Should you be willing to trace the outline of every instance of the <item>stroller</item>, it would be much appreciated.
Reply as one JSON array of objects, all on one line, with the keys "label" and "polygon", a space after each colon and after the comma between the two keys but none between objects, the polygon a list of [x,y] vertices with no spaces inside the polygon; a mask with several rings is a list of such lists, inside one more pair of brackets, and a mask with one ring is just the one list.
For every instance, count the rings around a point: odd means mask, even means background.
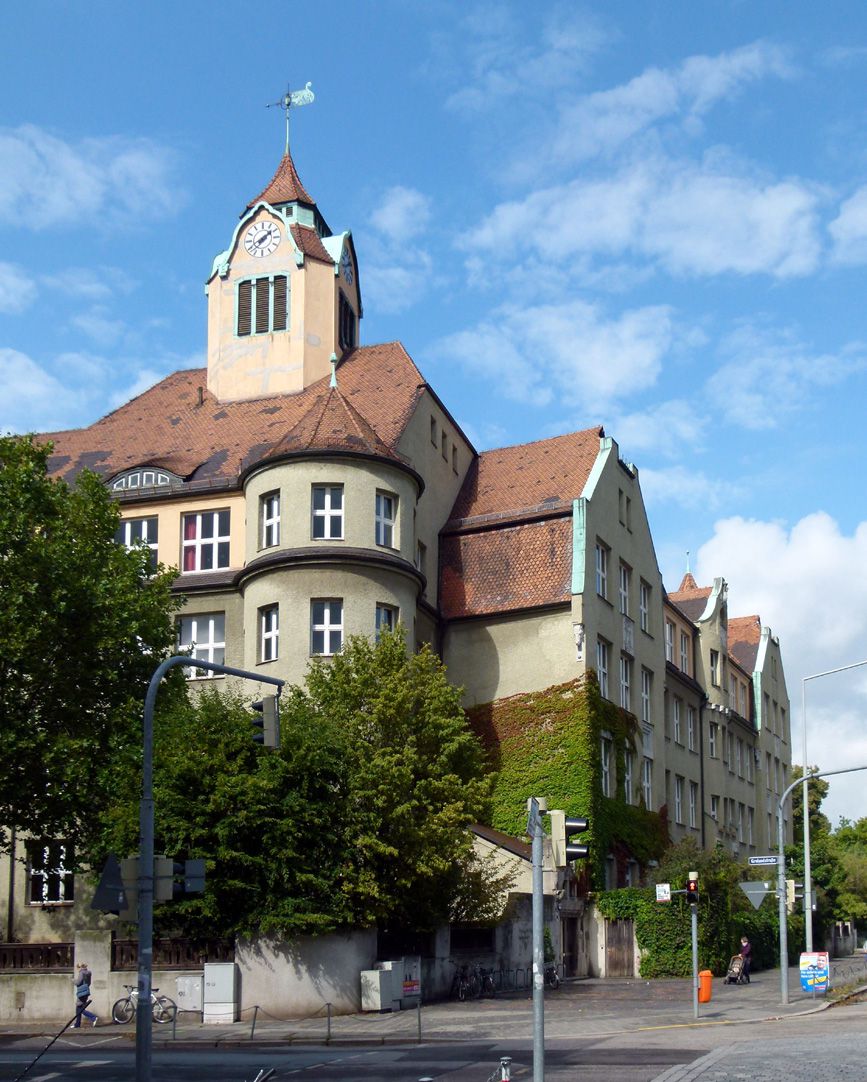
[{"label": "stroller", "polygon": [[742,984],[747,982],[744,970],[744,961],[739,953],[731,957],[724,983],[727,984]]}]

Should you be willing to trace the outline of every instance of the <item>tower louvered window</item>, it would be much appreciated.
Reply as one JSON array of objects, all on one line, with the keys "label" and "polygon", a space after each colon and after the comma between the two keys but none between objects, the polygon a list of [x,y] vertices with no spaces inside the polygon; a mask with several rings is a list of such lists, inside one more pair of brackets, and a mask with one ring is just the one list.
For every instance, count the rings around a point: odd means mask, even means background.
[{"label": "tower louvered window", "polygon": [[238,336],[284,331],[289,328],[289,315],[290,293],[289,280],[286,274],[245,280],[238,283],[237,296],[237,315],[236,326]]}]

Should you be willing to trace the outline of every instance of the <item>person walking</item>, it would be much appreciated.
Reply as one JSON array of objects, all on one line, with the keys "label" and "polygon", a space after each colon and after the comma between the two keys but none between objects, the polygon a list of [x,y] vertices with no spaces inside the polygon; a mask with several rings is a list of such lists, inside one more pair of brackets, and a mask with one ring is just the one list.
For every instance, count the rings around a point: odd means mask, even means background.
[{"label": "person walking", "polygon": [[750,982],[751,960],[752,948],[748,939],[745,935],[741,937],[741,944],[739,952],[743,962],[742,969],[742,976],[746,984]]},{"label": "person walking", "polygon": [[82,962],[78,965],[77,973],[73,978],[75,986],[76,1007],[75,1018],[72,1028],[80,1028],[82,1016],[86,1018],[95,1027],[98,1021],[98,1016],[86,1009],[90,1002],[90,989],[92,974],[86,963]]}]

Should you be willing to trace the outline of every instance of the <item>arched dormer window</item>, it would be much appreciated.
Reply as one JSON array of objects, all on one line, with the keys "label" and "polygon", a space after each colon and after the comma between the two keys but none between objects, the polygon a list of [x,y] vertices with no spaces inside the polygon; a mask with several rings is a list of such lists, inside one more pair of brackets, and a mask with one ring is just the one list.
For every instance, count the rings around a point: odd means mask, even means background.
[{"label": "arched dormer window", "polygon": [[166,486],[180,482],[181,478],[167,471],[158,469],[154,467],[138,467],[124,472],[114,477],[110,483],[111,489],[115,491],[131,491]]}]

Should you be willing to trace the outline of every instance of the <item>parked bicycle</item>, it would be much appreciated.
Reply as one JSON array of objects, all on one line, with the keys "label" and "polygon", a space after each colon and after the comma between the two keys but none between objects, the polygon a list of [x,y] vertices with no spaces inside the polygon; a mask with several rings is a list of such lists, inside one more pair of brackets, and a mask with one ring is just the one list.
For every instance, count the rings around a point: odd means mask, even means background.
[{"label": "parked bicycle", "polygon": [[[124,985],[128,995],[116,1001],[112,1008],[112,1021],[118,1024],[129,1023],[135,1017],[139,995],[137,987]],[[158,996],[159,988],[153,988],[151,995],[152,1018],[155,1023],[164,1024],[173,1021],[177,1012],[177,1004],[166,995]]]},{"label": "parked bicycle", "polygon": [[544,972],[544,985],[556,991],[560,986],[560,979],[555,962],[545,963]]},{"label": "parked bicycle", "polygon": [[456,967],[452,983],[450,995],[462,1002],[469,998],[476,998],[478,994],[478,979],[467,964],[464,963]]}]

